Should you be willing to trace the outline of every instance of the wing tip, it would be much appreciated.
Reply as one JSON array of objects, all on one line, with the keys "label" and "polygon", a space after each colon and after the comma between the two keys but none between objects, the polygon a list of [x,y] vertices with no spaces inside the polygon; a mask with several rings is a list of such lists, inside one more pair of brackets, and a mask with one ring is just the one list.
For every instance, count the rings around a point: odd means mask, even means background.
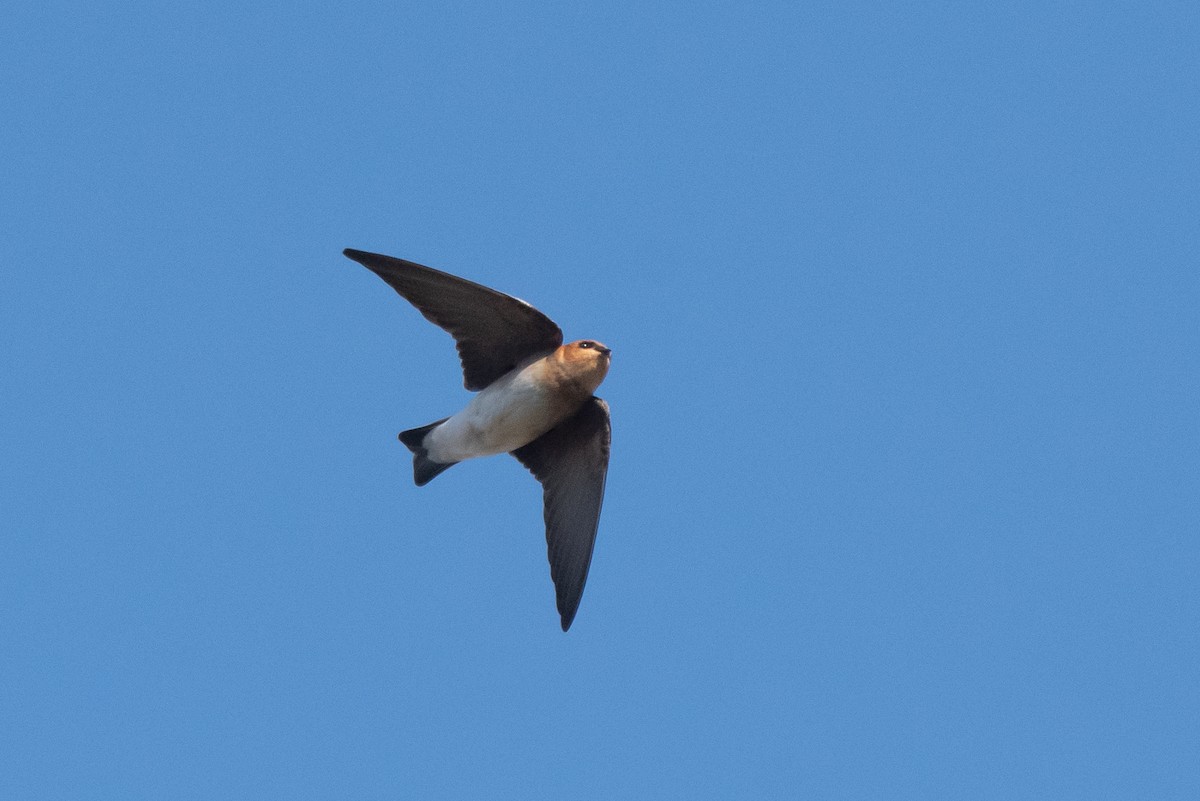
[{"label": "wing tip", "polygon": [[[575,615],[580,609],[580,603],[583,599],[583,590],[581,587],[577,592],[561,595],[556,599],[557,603],[553,605],[558,607],[559,622],[562,624],[564,633],[571,626],[572,622],[575,622]],[[558,587],[556,583],[556,595],[558,595]]]}]

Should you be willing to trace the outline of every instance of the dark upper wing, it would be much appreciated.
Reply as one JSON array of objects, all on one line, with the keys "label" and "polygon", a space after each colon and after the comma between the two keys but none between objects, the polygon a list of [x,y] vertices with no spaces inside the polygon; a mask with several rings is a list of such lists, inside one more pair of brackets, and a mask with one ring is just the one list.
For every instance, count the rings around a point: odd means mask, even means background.
[{"label": "dark upper wing", "polygon": [[549,559],[563,631],[570,627],[581,599],[591,560],[603,498],[610,448],[611,430],[608,406],[603,400],[593,397],[572,417],[532,442],[511,453],[531,471],[544,487],[544,512]]},{"label": "dark upper wing", "polygon": [[518,299],[461,278],[408,261],[346,248],[343,254],[372,270],[419,310],[426,318],[451,334],[456,341],[464,373],[464,385],[471,391],[481,390],[531,356],[551,351],[562,344],[562,332],[556,324],[532,306]]}]

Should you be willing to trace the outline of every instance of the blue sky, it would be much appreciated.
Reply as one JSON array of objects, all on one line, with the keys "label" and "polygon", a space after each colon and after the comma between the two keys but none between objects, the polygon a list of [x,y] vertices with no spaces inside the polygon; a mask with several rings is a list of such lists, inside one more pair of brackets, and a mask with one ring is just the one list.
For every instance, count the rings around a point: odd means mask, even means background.
[{"label": "blue sky", "polygon": [[[0,334],[0,795],[6,798],[749,798],[1200,798],[1200,327],[1200,118],[1196,61],[1200,16],[1193,3],[879,3],[483,4],[55,3],[17,2],[0,31],[3,82]],[[370,273],[339,255],[344,246],[393,254],[462,275],[532,301],[574,338],[594,337],[614,347],[614,366],[601,392],[613,408],[614,450],[592,575],[572,631],[559,631],[542,536],[540,487],[508,457],[463,464],[419,490],[395,433],[453,412],[467,400],[450,341]]]}]

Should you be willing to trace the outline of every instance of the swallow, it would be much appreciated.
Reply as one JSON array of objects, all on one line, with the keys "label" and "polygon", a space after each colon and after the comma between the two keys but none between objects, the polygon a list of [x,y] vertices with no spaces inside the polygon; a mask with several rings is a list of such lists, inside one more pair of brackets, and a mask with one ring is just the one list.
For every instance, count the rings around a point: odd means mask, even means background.
[{"label": "swallow", "polygon": [[562,630],[567,632],[576,615],[590,566],[603,499],[610,452],[611,428],[608,404],[593,394],[608,374],[612,350],[598,341],[586,339],[564,344],[561,328],[530,304],[487,287],[407,260],[346,248],[344,255],[373,271],[428,319],[455,338],[467,390],[479,393],[457,414],[399,434],[400,441],[412,452],[415,484],[421,487],[455,464],[478,457],[510,452],[542,485],[548,555]]}]

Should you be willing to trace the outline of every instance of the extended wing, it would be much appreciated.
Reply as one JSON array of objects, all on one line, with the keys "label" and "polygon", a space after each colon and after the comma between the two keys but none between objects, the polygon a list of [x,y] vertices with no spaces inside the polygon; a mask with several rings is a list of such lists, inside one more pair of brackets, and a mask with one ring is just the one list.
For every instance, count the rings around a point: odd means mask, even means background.
[{"label": "extended wing", "polygon": [[608,406],[603,400],[593,397],[572,417],[532,442],[511,453],[530,470],[544,487],[544,512],[549,559],[563,631],[569,628],[577,611],[584,588],[593,551],[603,499],[610,450],[611,428]]},{"label": "extended wing", "polygon": [[562,344],[562,332],[554,322],[526,302],[467,280],[412,262],[378,254],[346,249],[343,254],[373,271],[420,311],[424,317],[450,333],[456,341],[463,369],[465,387],[472,391],[481,390],[531,356],[547,353]]}]

